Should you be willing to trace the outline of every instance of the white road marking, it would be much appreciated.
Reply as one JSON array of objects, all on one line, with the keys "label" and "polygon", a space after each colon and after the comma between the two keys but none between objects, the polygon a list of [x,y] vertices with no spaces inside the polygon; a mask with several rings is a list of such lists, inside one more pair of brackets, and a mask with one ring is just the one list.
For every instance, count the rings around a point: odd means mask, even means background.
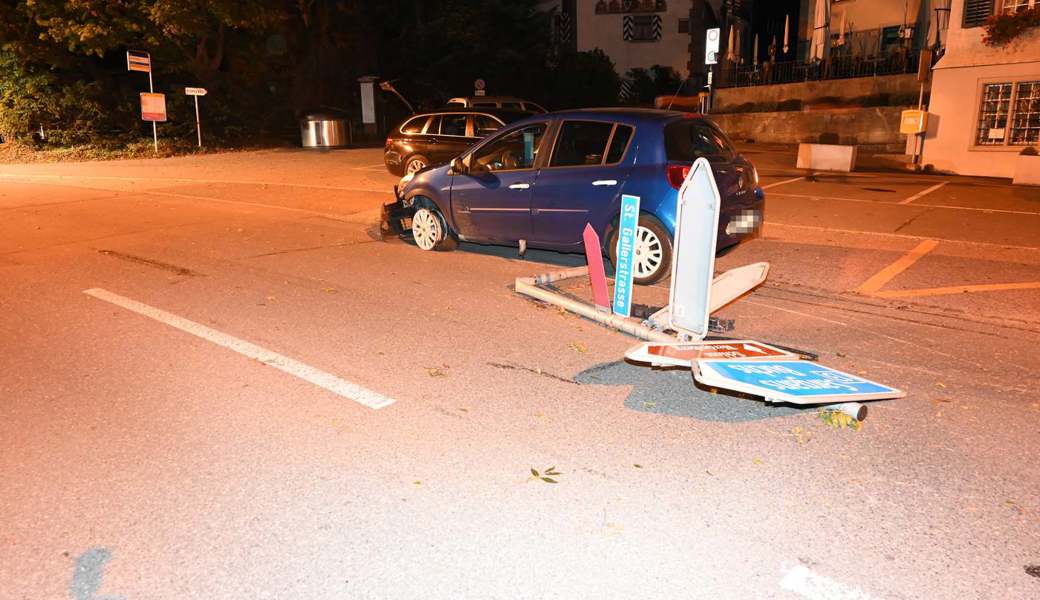
[{"label": "white road marking", "polygon": [[82,292],[88,295],[150,318],[263,363],[372,409],[379,409],[393,404],[395,400],[316,368],[243,340],[146,304],[141,303],[100,288],[92,288]]},{"label": "white road marking", "polygon": [[940,189],[949,183],[949,181],[943,181],[924,190],[900,202],[899,204],[909,204],[931,193]]},{"label": "white road marking", "polygon": [[794,178],[761,186],[761,189],[765,190],[803,180],[805,179],[803,176]]},{"label": "white road marking", "polygon": [[219,180],[184,178],[143,177],[67,175],[14,174],[0,173],[0,177],[19,179],[90,180],[139,182],[183,183],[206,184],[245,185],[290,187],[310,189],[372,193],[390,193],[391,190],[356,187],[293,183],[260,181],[232,180]]},{"label": "white road marking", "polygon": [[780,584],[783,589],[793,592],[809,600],[873,600],[872,596],[857,587],[841,583],[817,574],[804,565],[799,565],[787,571]]}]

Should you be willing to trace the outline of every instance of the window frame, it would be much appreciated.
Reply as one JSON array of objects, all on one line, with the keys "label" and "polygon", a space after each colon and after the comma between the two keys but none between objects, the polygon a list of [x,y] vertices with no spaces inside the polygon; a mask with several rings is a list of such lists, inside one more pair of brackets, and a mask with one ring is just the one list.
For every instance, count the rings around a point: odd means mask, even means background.
[{"label": "window frame", "polygon": [[[564,169],[595,168],[618,165],[624,162],[626,156],[636,134],[636,126],[627,123],[590,119],[561,119],[556,125],[551,149],[543,168],[547,170]],[[594,164],[570,165],[563,165],[553,166],[552,162],[563,133],[563,127],[568,122],[606,123],[612,125],[600,163]],[[619,126],[632,128],[632,133],[618,161],[609,163],[605,162],[609,154],[614,138]]]},{"label": "window frame", "polygon": [[[431,119],[432,114],[425,114],[423,115],[417,115],[404,121],[398,128],[398,132],[403,135],[409,136],[422,135],[428,126]],[[421,119],[425,119],[418,131],[414,132],[408,132],[404,131],[405,126],[414,121],[417,121]]]},{"label": "window frame", "polygon": [[[970,150],[975,151],[1014,151],[1026,147],[1040,145],[1040,139],[1036,140],[1017,143],[1012,142],[1015,130],[1015,120],[1018,114],[1017,104],[1020,98],[1020,89],[1023,84],[1030,84],[1040,87],[1040,79],[1013,79],[1009,80],[989,80],[981,81],[978,85],[974,116],[974,126],[971,131]],[[988,144],[979,144],[979,128],[981,121],[986,88],[993,85],[1008,85],[1011,89],[1006,116],[1005,134],[1000,143]]]}]

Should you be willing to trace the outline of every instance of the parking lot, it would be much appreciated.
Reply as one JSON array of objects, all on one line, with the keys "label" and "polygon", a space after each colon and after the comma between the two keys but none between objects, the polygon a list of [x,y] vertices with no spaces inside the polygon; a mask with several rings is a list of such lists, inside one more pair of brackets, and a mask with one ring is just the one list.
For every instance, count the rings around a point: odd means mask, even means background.
[{"label": "parking lot", "polygon": [[[1040,189],[1011,186],[1003,180],[875,171],[838,175],[797,171],[790,147],[742,146],[758,167],[767,198],[764,234],[719,258],[719,269],[768,260],[772,269],[766,284],[717,315],[734,321],[732,334],[818,353],[820,362],[907,390],[907,399],[875,403],[859,431],[831,429],[816,413],[694,389],[688,371],[655,371],[622,361],[634,339],[513,293],[513,279],[584,263],[582,256],[464,244],[454,253],[422,252],[404,240],[380,238],[377,219],[396,179],[383,169],[380,150],[317,152],[274,150],[104,163],[0,165],[0,441],[0,512],[0,598],[681,598],[1033,598],[1040,594],[1040,458],[1036,442],[1040,400]],[[635,291],[635,301],[660,307],[667,300],[667,281]]]}]

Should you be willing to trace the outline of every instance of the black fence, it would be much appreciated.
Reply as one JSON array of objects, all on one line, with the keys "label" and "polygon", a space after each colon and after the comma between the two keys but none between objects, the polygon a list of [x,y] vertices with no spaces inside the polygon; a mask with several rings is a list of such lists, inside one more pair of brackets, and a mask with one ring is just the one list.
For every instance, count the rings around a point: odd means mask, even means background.
[{"label": "black fence", "polygon": [[715,85],[720,88],[746,87],[786,83],[904,74],[917,72],[921,54],[916,52],[910,53],[897,52],[881,56],[832,56],[826,61],[761,63],[757,65],[738,65],[732,64],[724,66],[717,71]]}]

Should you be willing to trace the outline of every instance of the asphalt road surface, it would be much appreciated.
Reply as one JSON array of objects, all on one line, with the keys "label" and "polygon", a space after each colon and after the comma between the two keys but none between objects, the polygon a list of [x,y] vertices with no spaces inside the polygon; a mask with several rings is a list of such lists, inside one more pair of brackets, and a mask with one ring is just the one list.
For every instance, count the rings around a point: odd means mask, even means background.
[{"label": "asphalt road surface", "polygon": [[[719,269],[765,260],[773,265],[768,283],[718,315],[734,321],[733,334],[816,352],[822,363],[905,389],[906,399],[874,403],[860,431],[832,429],[812,410],[780,407],[694,388],[688,372],[651,370],[621,361],[634,339],[514,294],[513,279],[583,262],[582,257],[467,245],[452,253],[424,253],[405,241],[378,238],[378,210],[395,180],[383,170],[379,150],[312,152],[284,150],[103,163],[0,166],[0,598],[143,599],[380,598],[1040,598],[1040,375],[1040,190],[1009,186],[1005,181],[893,173],[811,174],[795,170],[789,149],[749,146],[768,193],[765,234],[720,258]],[[668,284],[636,290],[636,302],[661,305]]]}]

